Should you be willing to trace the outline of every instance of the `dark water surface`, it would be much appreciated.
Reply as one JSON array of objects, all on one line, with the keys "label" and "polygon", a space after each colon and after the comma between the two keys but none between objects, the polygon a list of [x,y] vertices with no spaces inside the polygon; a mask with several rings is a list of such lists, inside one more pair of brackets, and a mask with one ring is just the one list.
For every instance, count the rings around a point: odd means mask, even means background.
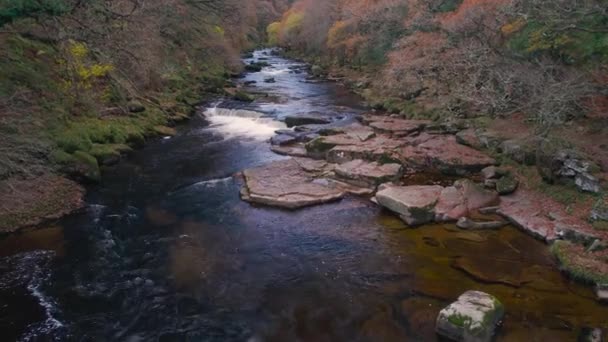
[{"label": "dark water surface", "polygon": [[[434,323],[438,311],[467,289],[478,289],[494,294],[507,306],[507,316],[497,341],[574,341],[581,327],[608,327],[608,308],[597,304],[590,289],[572,283],[558,272],[545,246],[511,227],[491,232],[463,232],[448,224],[411,229],[364,198],[351,197],[332,204],[295,211],[287,211],[252,206],[239,200],[239,184],[233,173],[283,157],[270,153],[267,140],[275,129],[284,127],[275,119],[287,114],[319,111],[339,122],[347,122],[361,110],[358,100],[337,84],[309,82],[302,64],[256,52],[255,58],[270,58],[271,66],[240,81],[259,81],[252,89],[271,95],[246,106],[221,100],[202,109],[190,123],[180,128],[177,137],[153,142],[104,174],[104,183],[90,190],[88,210],[37,230],[23,232],[0,240],[0,335],[2,341],[65,341],[376,341],[435,340]],[[263,83],[264,78],[274,77],[277,83]]]}]

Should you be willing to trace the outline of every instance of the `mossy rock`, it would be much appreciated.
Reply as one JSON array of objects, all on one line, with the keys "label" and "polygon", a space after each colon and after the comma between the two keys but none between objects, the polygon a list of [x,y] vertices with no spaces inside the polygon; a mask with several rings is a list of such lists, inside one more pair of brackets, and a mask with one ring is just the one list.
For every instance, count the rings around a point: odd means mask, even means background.
[{"label": "mossy rock", "polygon": [[246,102],[253,102],[255,99],[256,98],[252,95],[248,93],[241,91],[236,91],[233,97],[236,100]]},{"label": "mossy rock", "polygon": [[513,193],[517,188],[519,184],[519,182],[517,178],[511,174],[507,174],[501,178],[496,182],[496,188],[497,192],[501,195],[507,195]]},{"label": "mossy rock", "polygon": [[313,156],[321,156],[325,155],[325,153],[337,145],[328,143],[327,144],[325,137],[321,136],[316,138],[305,144],[305,148],[308,153]]},{"label": "mossy rock", "polygon": [[260,72],[262,69],[262,65],[260,65],[257,63],[250,63],[252,64],[248,64],[244,66],[245,71],[250,72]]},{"label": "mossy rock", "polygon": [[159,135],[164,136],[173,136],[177,133],[175,129],[175,128],[170,127],[166,126],[155,126],[153,129],[154,132]]},{"label": "mossy rock", "polygon": [[109,165],[116,164],[120,160],[121,154],[126,153],[133,150],[127,145],[123,144],[94,144],[89,152],[92,156],[96,158],[99,164],[104,165]]},{"label": "mossy rock", "polygon": [[97,159],[90,154],[86,152],[81,151],[77,151],[73,154],[74,162],[71,166],[71,170],[73,171],[75,175],[82,178],[87,181],[98,182],[101,180],[101,174],[99,166]]},{"label": "mossy rock", "polygon": [[572,243],[568,241],[558,240],[553,243],[550,248],[551,252],[559,262],[560,269],[578,281],[589,284],[604,284],[608,283],[608,261],[598,258],[594,253],[585,251],[585,246]]},{"label": "mossy rock", "polygon": [[130,101],[127,105],[127,109],[132,113],[140,113],[145,111],[147,109],[146,108],[141,102],[137,101]]}]

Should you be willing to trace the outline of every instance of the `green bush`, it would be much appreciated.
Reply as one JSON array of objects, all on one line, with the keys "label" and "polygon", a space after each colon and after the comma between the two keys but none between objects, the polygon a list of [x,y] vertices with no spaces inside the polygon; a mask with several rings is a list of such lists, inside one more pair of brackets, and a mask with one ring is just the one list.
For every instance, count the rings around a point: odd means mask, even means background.
[{"label": "green bush", "polygon": [[26,18],[37,17],[43,15],[48,15],[52,16],[59,15],[68,11],[69,7],[64,0],[0,0],[0,27],[15,20],[22,18]]}]

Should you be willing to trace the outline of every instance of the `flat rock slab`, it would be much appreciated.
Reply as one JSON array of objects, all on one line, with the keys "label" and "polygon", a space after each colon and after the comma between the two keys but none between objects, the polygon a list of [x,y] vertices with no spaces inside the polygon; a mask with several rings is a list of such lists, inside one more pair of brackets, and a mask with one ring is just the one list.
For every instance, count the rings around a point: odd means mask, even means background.
[{"label": "flat rock slab", "polygon": [[435,138],[427,140],[416,146],[406,146],[398,151],[399,158],[404,164],[417,169],[434,168],[446,174],[457,175],[464,175],[469,173],[478,172],[488,166],[496,164],[494,159],[481,152],[467,146],[459,144],[453,136],[436,136]]},{"label": "flat rock slab", "polygon": [[[347,161],[355,159],[368,159],[366,158],[351,158],[350,150],[362,156],[367,155],[386,153],[392,153],[395,149],[404,144],[404,142],[385,136],[375,136],[367,140],[363,141],[359,137],[347,134],[339,134],[328,136],[322,136],[307,143],[306,148],[309,154],[313,157],[320,157],[327,158],[332,162],[338,162],[338,160]],[[335,148],[340,151],[345,152],[343,157],[339,157],[338,151],[328,152]]]},{"label": "flat rock slab", "polygon": [[608,232],[604,231],[596,230],[584,219],[567,213],[563,205],[544,195],[525,189],[519,189],[513,194],[501,197],[500,209],[496,212],[507,219],[512,223],[532,235],[540,239],[550,242],[558,238],[560,230],[564,227],[582,236],[590,236],[604,240],[608,239]]},{"label": "flat rock slab", "polygon": [[358,123],[354,123],[349,125],[340,127],[334,127],[320,130],[319,134],[328,136],[330,135],[345,134],[361,141],[366,141],[372,138],[376,135],[374,130],[368,126],[365,126]]},{"label": "flat rock slab", "polygon": [[490,342],[494,334],[496,326],[504,315],[504,307],[497,298],[491,295],[480,291],[467,291],[458,298],[458,300],[440,311],[436,324],[436,332],[440,335],[455,341],[478,342]]},{"label": "flat rock slab", "polygon": [[399,164],[380,164],[376,162],[369,162],[358,159],[337,166],[334,171],[338,177],[345,180],[346,182],[361,186],[372,186],[374,187],[382,183],[391,182],[400,178],[402,171],[402,166]]},{"label": "flat rock slab", "polygon": [[380,116],[364,116],[363,121],[377,131],[391,134],[404,136],[414,132],[423,130],[428,125],[433,122],[429,120],[412,120],[402,119]]},{"label": "flat rock slab", "polygon": [[313,177],[301,167],[299,163],[293,159],[287,159],[270,163],[263,166],[243,171],[245,181],[245,185],[242,191],[242,198],[247,201],[266,205],[292,209],[334,201],[340,199],[344,196],[345,192],[338,189],[315,182]]},{"label": "flat rock slab", "polygon": [[274,145],[270,147],[271,151],[280,155],[290,156],[297,157],[305,157],[307,156],[307,152],[303,145],[299,144],[295,144],[297,145],[290,145],[284,146]]},{"label": "flat rock slab", "polygon": [[376,201],[382,206],[398,214],[408,225],[413,226],[421,225],[430,222],[434,220],[434,208],[443,189],[441,186],[387,186],[381,188],[376,195]]}]

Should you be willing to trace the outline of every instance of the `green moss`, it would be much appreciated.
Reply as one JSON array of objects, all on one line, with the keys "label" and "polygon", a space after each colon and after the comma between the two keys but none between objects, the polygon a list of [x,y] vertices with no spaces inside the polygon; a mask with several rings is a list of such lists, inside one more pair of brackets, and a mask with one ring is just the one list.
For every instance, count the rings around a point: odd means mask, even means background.
[{"label": "green moss", "polygon": [[608,19],[601,14],[589,15],[583,15],[574,11],[569,19],[575,23],[571,25],[580,29],[564,29],[557,19],[555,22],[539,22],[531,19],[522,30],[512,37],[509,43],[510,48],[524,55],[533,56],[543,53],[547,53],[569,64],[580,64],[595,61],[602,63],[608,61],[608,34],[602,29],[608,25]]},{"label": "green moss", "polygon": [[256,98],[252,95],[242,91],[237,91],[234,96],[234,99],[239,101],[250,102],[254,101],[255,99]]},{"label": "green moss", "polygon": [[307,152],[319,154],[317,153],[325,153],[337,145],[333,144],[327,143],[325,137],[321,136],[321,137],[316,138],[305,144],[305,149],[306,147]]},{"label": "green moss", "polygon": [[433,11],[438,12],[450,12],[455,11],[462,2],[462,0],[444,0],[446,1],[442,1],[439,5],[434,8],[433,7]]},{"label": "green moss", "polygon": [[447,317],[448,321],[452,324],[459,327],[467,327],[470,325],[471,321],[470,317],[458,314],[454,314]]},{"label": "green moss", "polygon": [[85,152],[81,151],[76,151],[73,155],[75,162],[76,160],[77,165],[75,165],[82,176],[84,176],[88,180],[98,182],[101,178],[101,174],[98,163],[96,158],[89,154]]},{"label": "green moss", "polygon": [[132,150],[128,145],[122,144],[94,144],[89,152],[92,156],[96,158],[99,164],[105,165],[110,164],[117,162],[120,158],[121,154],[128,152]]},{"label": "green moss", "polygon": [[165,126],[155,126],[153,129],[156,134],[163,136],[173,136],[176,134],[176,130],[174,128]]},{"label": "green moss", "polygon": [[580,258],[589,258],[589,260],[595,260],[595,257],[591,252],[584,252],[590,255],[581,255],[580,251],[574,249],[572,243],[564,240],[558,240],[553,243],[550,249],[552,254],[555,256],[559,263],[562,270],[578,281],[589,284],[608,283],[608,274],[604,273],[597,269],[581,262]]}]

